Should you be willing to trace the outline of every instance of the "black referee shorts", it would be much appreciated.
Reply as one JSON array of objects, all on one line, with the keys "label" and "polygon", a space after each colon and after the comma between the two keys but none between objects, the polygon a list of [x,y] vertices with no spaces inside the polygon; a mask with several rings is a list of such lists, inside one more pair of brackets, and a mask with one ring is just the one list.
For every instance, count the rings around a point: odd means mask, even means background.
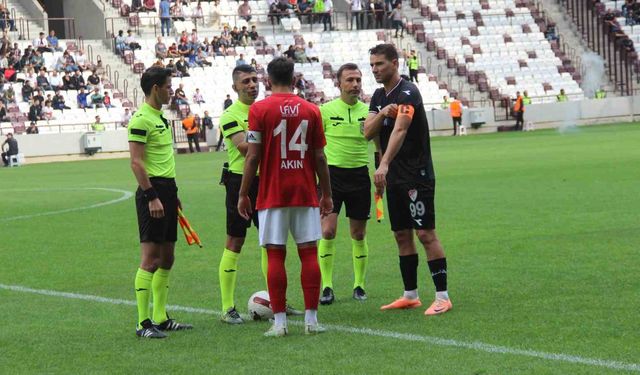
[{"label": "black referee shorts", "polygon": [[346,210],[346,216],[351,219],[358,220],[367,220],[370,218],[371,206],[371,183],[367,166],[356,168],[341,168],[333,166],[329,166],[333,205],[333,213],[339,214],[344,203]]},{"label": "black referee shorts", "polygon": [[156,243],[177,242],[177,230],[178,220],[177,218],[178,198],[177,194],[178,190],[174,178],[168,178],[152,177],[150,180],[153,187],[156,191],[164,209],[164,217],[158,219],[152,218],[149,211],[148,202],[143,193],[143,191],[139,186],[136,192],[136,207],[139,231],[140,242],[152,242]]},{"label": "black referee shorts", "polygon": [[409,229],[417,229],[430,230],[435,229],[435,209],[434,205],[435,189],[435,179],[430,181],[411,185],[401,185],[389,186],[387,189],[387,199],[389,214],[392,232]]},{"label": "black referee shorts", "polygon": [[237,209],[240,188],[242,179],[242,175],[229,172],[225,182],[226,192],[226,223],[227,235],[234,237],[246,237],[247,228],[249,228],[252,220],[256,228],[258,228],[258,216],[256,208],[256,201],[258,192],[259,180],[258,176],[255,177],[249,191],[249,197],[251,201],[253,211],[251,220],[247,220],[240,216]]}]

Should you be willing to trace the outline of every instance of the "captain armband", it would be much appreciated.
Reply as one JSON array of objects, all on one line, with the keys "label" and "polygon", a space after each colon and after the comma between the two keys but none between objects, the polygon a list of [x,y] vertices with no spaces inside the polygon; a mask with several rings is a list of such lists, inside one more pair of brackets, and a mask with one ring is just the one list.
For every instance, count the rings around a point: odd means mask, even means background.
[{"label": "captain armband", "polygon": [[410,119],[412,119],[415,112],[415,108],[411,105],[407,105],[403,104],[398,106],[398,117],[406,116]]}]

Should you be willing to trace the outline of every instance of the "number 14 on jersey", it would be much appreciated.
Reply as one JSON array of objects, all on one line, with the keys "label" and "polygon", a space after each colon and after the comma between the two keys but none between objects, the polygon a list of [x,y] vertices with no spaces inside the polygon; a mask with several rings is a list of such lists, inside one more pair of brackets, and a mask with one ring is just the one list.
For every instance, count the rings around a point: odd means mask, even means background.
[{"label": "number 14 on jersey", "polygon": [[[280,136],[280,142],[281,169],[303,169],[303,162],[308,146],[306,139],[308,124],[308,120],[302,120],[293,134],[288,143],[287,140],[287,120],[283,118],[276,128],[274,128],[273,134],[274,138]],[[290,153],[288,151],[299,151],[299,159],[297,153]]]}]

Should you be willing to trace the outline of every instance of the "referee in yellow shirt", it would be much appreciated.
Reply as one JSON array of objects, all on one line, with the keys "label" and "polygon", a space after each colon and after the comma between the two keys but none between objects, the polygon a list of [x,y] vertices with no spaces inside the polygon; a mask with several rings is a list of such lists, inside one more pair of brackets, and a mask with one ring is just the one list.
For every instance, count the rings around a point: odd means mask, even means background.
[{"label": "referee in yellow shirt", "polygon": [[367,105],[360,101],[362,75],[357,65],[348,62],[339,68],[337,75],[341,96],[325,104],[320,107],[327,144],[325,150],[329,166],[334,209],[332,214],[328,215],[322,219],[322,238],[319,244],[319,260],[322,276],[322,291],[320,303],[326,305],[333,303],[335,299],[332,280],[334,258],[336,250],[334,240],[336,235],[338,216],[344,203],[350,223],[354,275],[353,298],[361,301],[366,300],[365,285],[366,268],[368,261],[368,246],[365,238],[367,221],[370,217],[371,203],[371,183],[367,165],[369,161],[368,150],[368,143],[363,134],[363,125],[369,110]]},{"label": "referee in yellow shirt", "polygon": [[[179,204],[175,179],[175,166],[172,131],[168,121],[163,116],[162,105],[170,102],[171,70],[158,67],[151,67],[145,71],[141,78],[141,87],[145,95],[145,101],[129,122],[128,129],[131,168],[139,186],[136,193],[136,202],[141,250],[141,262],[135,278],[135,288],[138,312],[137,336],[148,338],[166,338],[165,331],[173,331],[191,329],[191,325],[177,322],[169,317],[166,311],[169,283],[169,273],[174,261],[174,250],[177,237],[177,211]],[[153,294],[153,317],[149,313],[149,305],[151,294]]]}]

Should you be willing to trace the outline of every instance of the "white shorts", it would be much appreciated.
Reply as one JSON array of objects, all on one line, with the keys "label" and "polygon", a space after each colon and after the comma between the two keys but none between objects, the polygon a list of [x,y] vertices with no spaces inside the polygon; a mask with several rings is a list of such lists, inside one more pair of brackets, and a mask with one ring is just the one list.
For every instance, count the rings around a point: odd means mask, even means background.
[{"label": "white shorts", "polygon": [[259,230],[259,240],[261,247],[268,244],[277,245],[286,245],[289,232],[291,232],[293,238],[297,244],[316,241],[321,238],[321,225],[319,207],[282,207],[258,210]]}]

